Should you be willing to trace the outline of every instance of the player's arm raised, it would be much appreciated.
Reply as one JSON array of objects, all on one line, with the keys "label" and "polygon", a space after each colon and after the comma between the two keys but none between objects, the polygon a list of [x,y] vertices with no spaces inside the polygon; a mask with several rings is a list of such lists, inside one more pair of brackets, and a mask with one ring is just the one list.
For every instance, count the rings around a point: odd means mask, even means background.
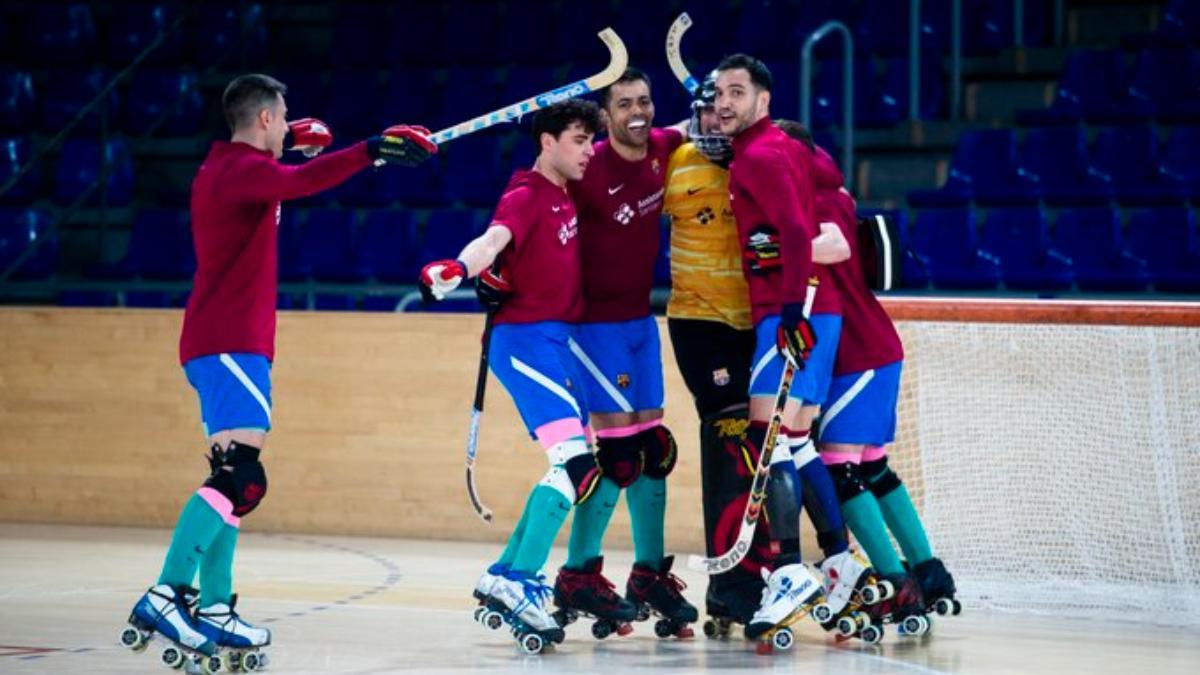
[{"label": "player's arm raised", "polygon": [[430,262],[423,267],[420,276],[422,293],[436,300],[444,299],[447,294],[457,288],[464,279],[477,276],[492,266],[496,259],[512,240],[512,232],[504,225],[493,223],[485,233],[468,243],[454,260],[447,259]]}]

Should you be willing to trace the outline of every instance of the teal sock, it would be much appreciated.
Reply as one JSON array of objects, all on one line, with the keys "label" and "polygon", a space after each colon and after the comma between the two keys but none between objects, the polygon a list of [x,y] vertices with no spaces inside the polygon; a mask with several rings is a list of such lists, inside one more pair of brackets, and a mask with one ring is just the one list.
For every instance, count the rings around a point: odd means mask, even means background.
[{"label": "teal sock", "polygon": [[239,528],[225,524],[206,552],[200,563],[199,573],[200,587],[200,608],[206,608],[218,603],[230,604],[232,597],[232,574],[235,550],[239,534]]},{"label": "teal sock", "polygon": [[930,560],[933,556],[926,532],[905,485],[901,484],[886,495],[877,499],[884,519],[889,529],[899,544],[909,564],[914,565]]},{"label": "teal sock", "polygon": [[540,572],[546,563],[555,538],[571,509],[572,503],[555,489],[544,485],[537,485],[530,498],[528,518],[523,535],[512,565],[514,571],[536,574]]},{"label": "teal sock", "polygon": [[581,569],[587,561],[600,555],[603,538],[619,497],[620,489],[612,479],[602,477],[588,498],[576,507],[569,540],[567,560],[565,566],[574,569]]},{"label": "teal sock", "polygon": [[175,528],[170,546],[166,555],[158,583],[174,585],[193,585],[201,560],[225,524],[221,516],[198,494],[193,494],[182,510]]},{"label": "teal sock", "polygon": [[636,562],[657,567],[664,555],[664,527],[667,487],[665,480],[641,475],[626,489],[626,498],[631,520]]},{"label": "teal sock", "polygon": [[520,543],[525,531],[533,501],[533,496],[535,491],[531,491],[530,496],[528,497],[520,518],[497,562],[499,564],[506,566],[511,567],[519,549]]},{"label": "teal sock", "polygon": [[887,576],[902,574],[904,570],[898,555],[893,547],[879,506],[873,494],[868,491],[859,494],[842,504],[843,515],[847,524],[868,556],[874,569],[881,574]]}]

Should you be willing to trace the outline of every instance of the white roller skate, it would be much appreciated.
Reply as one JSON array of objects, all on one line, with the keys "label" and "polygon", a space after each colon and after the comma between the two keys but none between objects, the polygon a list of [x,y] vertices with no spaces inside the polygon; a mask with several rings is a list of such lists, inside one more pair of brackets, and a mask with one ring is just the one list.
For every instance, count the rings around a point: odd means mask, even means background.
[{"label": "white roller skate", "polygon": [[222,665],[231,672],[251,672],[265,668],[269,664],[268,655],[259,650],[271,643],[271,633],[269,629],[256,627],[242,620],[235,610],[238,595],[234,594],[229,605],[217,603],[197,611],[195,616],[198,629],[220,648]]},{"label": "white roller skate", "polygon": [[492,606],[492,589],[496,582],[509,571],[508,565],[497,563],[490,566],[478,580],[473,591],[473,596],[479,601],[479,605],[474,611],[473,617],[475,621],[495,631],[503,626],[504,621],[498,608]]},{"label": "white roller skate", "polygon": [[506,576],[498,577],[492,587],[490,607],[494,608],[484,617],[483,622],[490,627],[491,611],[499,613],[502,620],[510,624],[512,631],[522,650],[528,654],[538,654],[552,643],[561,643],[564,637],[564,630],[545,608],[553,591],[545,584],[543,575],[532,576],[510,571]]},{"label": "white roller skate", "polygon": [[858,636],[873,645],[882,638],[882,630],[867,630],[871,625],[871,617],[863,608],[877,603],[888,597],[889,586],[880,586],[873,570],[865,559],[855,552],[848,550],[842,553],[831,556],[820,563],[819,567],[825,578],[826,602],[814,608],[813,617],[826,630],[836,630],[839,641]]},{"label": "white roller skate", "polygon": [[794,635],[789,626],[799,620],[816,606],[823,603],[823,584],[802,562],[781,567],[771,573],[761,570],[767,586],[763,589],[761,605],[745,627],[745,638],[759,641],[756,650],[760,653],[770,653],[772,649],[789,650],[794,642]]},{"label": "white roller skate", "polygon": [[196,620],[190,615],[190,608],[196,597],[195,589],[160,584],[150,588],[136,603],[130,615],[127,627],[122,630],[119,639],[122,645],[136,652],[144,651],[153,637],[157,635],[170,642],[161,652],[161,662],[169,668],[180,669],[190,665],[190,670],[196,670],[206,673],[214,673],[220,670],[221,662],[217,655],[218,645],[199,629]]}]

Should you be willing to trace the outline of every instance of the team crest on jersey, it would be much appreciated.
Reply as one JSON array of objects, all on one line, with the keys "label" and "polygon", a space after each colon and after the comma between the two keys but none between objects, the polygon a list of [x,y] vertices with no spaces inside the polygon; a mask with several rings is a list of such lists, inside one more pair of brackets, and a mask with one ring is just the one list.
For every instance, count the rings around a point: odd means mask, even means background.
[{"label": "team crest on jersey", "polygon": [[631,383],[631,379],[629,375],[625,373],[617,374],[616,383],[620,388],[625,389],[629,387]]},{"label": "team crest on jersey", "polygon": [[715,219],[715,214],[711,207],[706,206],[697,213],[696,218],[701,225],[706,225]]},{"label": "team crest on jersey", "polygon": [[574,238],[578,232],[577,221],[577,217],[572,217],[570,220],[562,223],[558,231],[557,235],[562,245],[566,245],[570,239]]},{"label": "team crest on jersey", "polygon": [[731,377],[727,368],[720,368],[712,372],[714,385],[721,386],[725,386],[729,384],[731,380]]},{"label": "team crest on jersey", "polygon": [[613,215],[614,219],[623,225],[628,225],[634,217],[635,213],[628,203],[623,203]]},{"label": "team crest on jersey", "polygon": [[651,167],[652,171],[656,176],[660,174],[661,170],[661,164],[659,158],[653,158],[651,162]]}]

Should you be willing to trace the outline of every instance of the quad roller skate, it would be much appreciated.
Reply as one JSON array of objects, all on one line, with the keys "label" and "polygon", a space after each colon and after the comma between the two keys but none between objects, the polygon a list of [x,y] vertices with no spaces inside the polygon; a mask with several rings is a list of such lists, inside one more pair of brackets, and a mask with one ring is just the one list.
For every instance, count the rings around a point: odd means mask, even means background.
[{"label": "quad roller skate", "polygon": [[581,570],[574,570],[564,567],[560,569],[554,588],[554,603],[558,609],[554,614],[560,625],[564,627],[574,622],[581,616],[596,618],[590,629],[595,639],[603,639],[614,633],[622,637],[633,631],[630,622],[638,617],[637,607],[614,592],[615,585],[601,574],[603,557],[596,557],[586,562]]},{"label": "quad roller skate", "polygon": [[891,583],[879,579],[867,561],[856,552],[848,550],[821,561],[819,568],[824,575],[826,600],[824,604],[814,607],[812,616],[826,631],[836,631],[836,641],[842,641],[857,637],[870,644],[877,644],[883,637],[882,627],[872,625],[871,614],[864,610],[890,597],[894,590]]},{"label": "quad roller skate", "polygon": [[472,616],[476,622],[492,630],[498,630],[505,624],[501,612],[496,610],[492,605],[492,590],[497,580],[503,577],[510,570],[507,565],[497,563],[490,566],[478,580],[472,594],[479,603]]},{"label": "quad roller skate", "polygon": [[698,620],[698,610],[682,596],[681,590],[687,586],[670,571],[674,557],[668,555],[660,561],[658,568],[636,563],[627,582],[626,599],[637,607],[636,621],[647,621],[652,614],[662,617],[654,625],[655,634],[660,638],[676,637],[681,638],[692,638],[695,631],[688,625]]},{"label": "quad roller skate", "polygon": [[953,578],[949,573],[940,559],[934,557],[913,567],[912,572],[921,590],[927,613],[934,612],[941,616],[951,615],[956,616],[962,612],[962,604],[955,598],[956,590]]},{"label": "quad roller skate", "polygon": [[269,629],[256,627],[242,620],[234,609],[238,596],[234,594],[229,604],[218,603],[197,611],[195,617],[197,629],[220,648],[221,662],[225,669],[231,672],[252,672],[266,668],[269,663],[268,655],[260,650],[271,643],[271,633]]},{"label": "quad roller skate", "polygon": [[926,606],[920,588],[916,580],[911,574],[906,573],[885,579],[880,583],[889,586],[886,598],[877,603],[869,606],[867,610],[874,628],[879,630],[881,639],[884,624],[894,624],[899,635],[919,637],[928,634],[932,626],[930,619],[926,616]]},{"label": "quad roller skate", "polygon": [[160,654],[161,662],[171,669],[182,669],[186,667],[192,672],[215,673],[221,669],[221,661],[217,653],[219,647],[198,628],[197,621],[190,615],[190,608],[196,603],[197,591],[191,587],[160,584],[150,588],[138,601],[131,612],[127,625],[121,632],[119,638],[121,644],[135,652],[145,651],[155,635],[169,642]]},{"label": "quad roller skate", "polygon": [[565,636],[563,629],[552,615],[546,611],[546,605],[552,590],[544,584],[544,578],[541,574],[536,576],[510,571],[503,576],[497,577],[491,588],[491,595],[485,602],[487,608],[481,618],[481,624],[498,629],[504,622],[510,626],[511,633],[524,653],[531,655],[539,654],[556,643],[561,643]]},{"label": "quad roller skate", "polygon": [[762,570],[766,583],[759,608],[745,625],[745,637],[756,642],[756,653],[769,654],[774,650],[785,651],[790,650],[794,642],[794,634],[790,626],[824,603],[823,587],[821,581],[801,562],[780,567],[772,573]]},{"label": "quad roller skate", "polygon": [[727,639],[735,625],[745,625],[758,609],[764,584],[760,577],[747,575],[746,579],[732,584],[710,585],[710,589],[706,596],[706,612],[709,616],[703,626],[704,635],[711,639]]}]

